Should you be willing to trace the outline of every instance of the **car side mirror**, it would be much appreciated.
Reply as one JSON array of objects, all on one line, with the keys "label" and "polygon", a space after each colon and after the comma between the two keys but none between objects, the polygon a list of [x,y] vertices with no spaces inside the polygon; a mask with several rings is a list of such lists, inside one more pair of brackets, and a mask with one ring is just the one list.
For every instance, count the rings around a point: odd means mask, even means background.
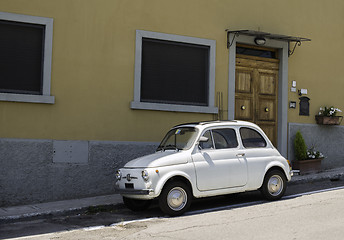
[{"label": "car side mirror", "polygon": [[202,150],[202,148],[201,143],[206,142],[210,139],[209,138],[202,136],[201,136],[198,142],[198,149],[201,150]]},{"label": "car side mirror", "polygon": [[206,142],[210,139],[204,136],[201,136],[199,141],[200,143],[202,142]]}]

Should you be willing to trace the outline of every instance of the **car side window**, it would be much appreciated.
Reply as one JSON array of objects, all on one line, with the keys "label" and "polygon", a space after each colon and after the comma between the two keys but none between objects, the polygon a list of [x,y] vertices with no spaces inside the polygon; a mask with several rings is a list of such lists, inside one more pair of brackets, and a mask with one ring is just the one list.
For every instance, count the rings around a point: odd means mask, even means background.
[{"label": "car side window", "polygon": [[236,134],[234,129],[226,128],[222,128],[224,129],[216,129],[212,130],[213,135],[214,139],[215,147],[217,149],[234,148],[238,146],[238,144]]},{"label": "car side window", "polygon": [[245,148],[260,148],[268,146],[265,140],[261,135],[260,133],[253,129],[242,127],[244,128],[240,128],[240,133],[242,141],[242,142]]},{"label": "car side window", "polygon": [[210,130],[207,131],[202,135],[207,138],[208,138],[208,141],[204,142],[200,142],[200,145],[201,149],[213,149],[214,147],[213,148],[213,143],[212,136]]}]

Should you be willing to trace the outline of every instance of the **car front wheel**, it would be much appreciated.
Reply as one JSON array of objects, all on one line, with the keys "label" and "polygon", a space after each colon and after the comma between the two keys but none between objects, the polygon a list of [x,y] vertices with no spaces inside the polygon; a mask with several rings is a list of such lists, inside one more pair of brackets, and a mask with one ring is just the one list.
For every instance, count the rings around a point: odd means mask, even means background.
[{"label": "car front wheel", "polygon": [[281,198],[284,194],[286,190],[286,178],[282,171],[276,170],[272,170],[266,174],[261,190],[262,193],[264,197],[268,200],[277,200]]},{"label": "car front wheel", "polygon": [[142,211],[148,209],[151,204],[151,200],[145,200],[133,199],[125,197],[123,197],[123,201],[127,208],[128,208],[133,211],[137,212],[138,211]]},{"label": "car front wheel", "polygon": [[189,208],[191,204],[191,199],[192,197],[190,188],[184,182],[178,181],[172,182],[166,183],[166,185],[163,189],[159,198],[159,205],[162,211],[167,214],[171,216],[177,216],[181,215],[186,212]]}]

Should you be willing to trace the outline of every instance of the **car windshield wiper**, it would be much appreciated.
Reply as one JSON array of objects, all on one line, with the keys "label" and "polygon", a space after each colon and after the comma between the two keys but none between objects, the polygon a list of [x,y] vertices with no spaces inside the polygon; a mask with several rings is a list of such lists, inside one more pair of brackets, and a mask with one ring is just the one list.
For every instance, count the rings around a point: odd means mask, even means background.
[{"label": "car windshield wiper", "polygon": [[157,149],[155,150],[158,151],[164,151],[165,150],[163,146],[159,145]]},{"label": "car windshield wiper", "polygon": [[170,145],[163,146],[159,146],[156,151],[160,151],[171,150],[175,150],[179,151],[182,150],[178,148],[174,145],[170,144]]},{"label": "car windshield wiper", "polygon": [[165,148],[163,149],[168,150],[179,150],[177,151],[182,150],[178,148],[174,145],[170,144],[170,145],[165,146]]}]

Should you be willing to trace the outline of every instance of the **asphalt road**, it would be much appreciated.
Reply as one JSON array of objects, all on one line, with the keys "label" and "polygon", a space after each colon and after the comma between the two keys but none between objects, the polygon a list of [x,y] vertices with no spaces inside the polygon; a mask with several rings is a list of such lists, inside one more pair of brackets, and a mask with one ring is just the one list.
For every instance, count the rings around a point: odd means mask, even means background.
[{"label": "asphalt road", "polygon": [[[44,234],[82,229],[90,230],[94,228],[99,228],[99,226],[108,226],[133,220],[157,218],[162,219],[173,219],[163,215],[156,204],[154,204],[146,211],[138,213],[131,212],[130,210],[126,209],[124,205],[110,206],[102,208],[90,209],[86,212],[76,212],[68,216],[47,216],[43,218],[39,218],[2,224],[0,226],[0,239],[17,238],[36,238],[35,236]],[[269,204],[262,197],[258,191],[252,192],[225,196],[195,200],[193,203],[189,212],[184,215],[189,216],[196,216],[205,213],[220,213],[229,209],[238,209],[249,206],[257,206]],[[284,199],[295,199],[296,201],[300,194],[325,189],[329,189],[339,187],[344,187],[344,180],[332,181],[328,181],[300,184],[288,186]],[[38,237],[38,239],[50,239],[48,238],[42,238]],[[140,228],[140,224],[135,227]]]}]

